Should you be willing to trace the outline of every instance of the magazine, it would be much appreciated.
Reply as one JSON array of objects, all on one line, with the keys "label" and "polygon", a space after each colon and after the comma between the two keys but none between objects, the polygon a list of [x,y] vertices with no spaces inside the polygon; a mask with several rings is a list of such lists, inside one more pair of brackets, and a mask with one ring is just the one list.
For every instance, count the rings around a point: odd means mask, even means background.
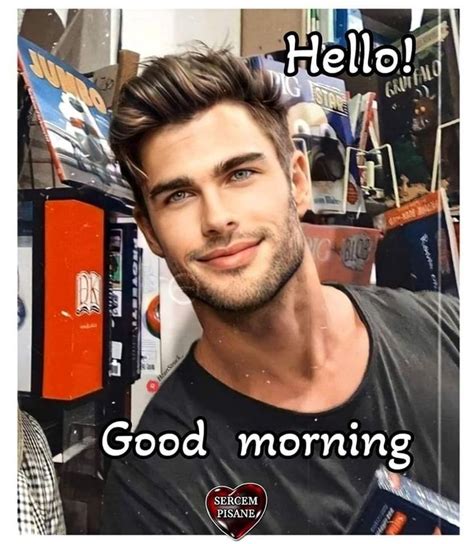
[{"label": "magazine", "polygon": [[89,186],[129,203],[134,203],[132,190],[126,181],[122,178],[119,166],[108,143],[110,119],[104,100],[94,84],[70,66],[24,38],[18,37],[19,55],[19,68],[29,92],[35,113],[48,146],[52,161],[61,182],[73,186]]},{"label": "magazine", "polygon": [[459,255],[454,228],[444,188],[438,191],[429,193],[398,208],[390,210],[374,218],[374,224],[384,232],[384,238],[379,244],[376,256],[376,276],[378,285],[394,288],[404,288],[414,291],[431,290],[459,296]]},{"label": "magazine", "polygon": [[[381,137],[383,142],[392,145],[399,185],[420,186],[434,190],[439,187],[431,187],[436,139],[438,127],[459,118],[459,73],[456,44],[458,37],[453,28],[451,16],[454,10],[441,10],[439,17],[416,30],[413,34],[416,38],[415,71],[409,76],[399,74],[389,77],[379,77],[378,103]],[[441,146],[441,186],[446,188],[450,205],[459,204],[459,123],[444,129]]]},{"label": "magazine", "polygon": [[281,87],[283,100],[288,108],[288,116],[292,137],[306,140],[313,193],[313,212],[321,213],[365,212],[365,204],[358,180],[358,172],[354,156],[351,162],[347,189],[344,181],[346,148],[352,145],[352,134],[349,116],[345,83],[341,79],[324,76],[310,77],[304,69],[299,69],[297,76],[289,77],[283,73],[284,64],[263,56],[254,56],[247,59],[252,69],[263,69],[268,71],[277,85]]}]

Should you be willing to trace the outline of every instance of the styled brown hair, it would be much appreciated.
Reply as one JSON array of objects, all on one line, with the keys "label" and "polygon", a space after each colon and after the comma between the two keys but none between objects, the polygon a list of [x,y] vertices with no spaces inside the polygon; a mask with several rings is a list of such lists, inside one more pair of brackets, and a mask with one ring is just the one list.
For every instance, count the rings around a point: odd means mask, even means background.
[{"label": "styled brown hair", "polygon": [[233,101],[245,106],[253,118],[273,143],[281,166],[288,175],[290,157],[294,150],[288,127],[287,112],[280,98],[281,91],[267,72],[260,70],[251,70],[243,60],[233,55],[228,48],[214,50],[202,44],[196,48],[177,55],[168,55],[160,58],[154,57],[145,62],[145,68],[141,74],[129,80],[121,89],[116,112],[113,117],[110,129],[110,144],[119,161],[124,176],[132,187],[137,205],[147,212],[140,184],[146,176],[140,167],[139,146],[145,136],[166,126],[189,121],[197,114],[223,101]]}]

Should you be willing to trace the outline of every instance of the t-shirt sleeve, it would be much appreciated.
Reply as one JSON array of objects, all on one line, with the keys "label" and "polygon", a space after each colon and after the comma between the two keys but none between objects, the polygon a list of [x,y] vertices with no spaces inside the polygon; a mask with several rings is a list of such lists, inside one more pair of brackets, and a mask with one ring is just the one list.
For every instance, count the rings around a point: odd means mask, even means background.
[{"label": "t-shirt sleeve", "polygon": [[443,296],[442,309],[442,326],[443,330],[459,351],[460,314],[460,303],[457,297],[449,295]]},{"label": "t-shirt sleeve", "polygon": [[192,534],[193,530],[189,518],[172,496],[172,490],[166,490],[156,484],[153,478],[149,478],[136,466],[140,461],[125,458],[113,462],[108,475],[105,488],[101,530],[102,534]]},{"label": "t-shirt sleeve", "polygon": [[457,357],[452,358],[459,367],[459,321],[460,307],[459,298],[452,295],[442,294],[435,292],[425,291],[419,293],[418,302],[425,312],[426,316],[430,318],[435,327],[439,330],[441,341],[452,350],[457,353]]}]

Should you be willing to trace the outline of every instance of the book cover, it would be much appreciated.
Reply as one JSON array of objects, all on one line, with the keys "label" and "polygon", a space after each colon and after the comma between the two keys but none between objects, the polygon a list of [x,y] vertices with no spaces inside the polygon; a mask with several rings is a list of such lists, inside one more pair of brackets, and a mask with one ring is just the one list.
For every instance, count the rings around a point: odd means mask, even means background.
[{"label": "book cover", "polygon": [[459,274],[459,257],[454,228],[444,189],[428,194],[403,205],[397,209],[392,209],[374,218],[374,224],[384,232],[384,237],[379,244],[376,256],[376,269],[377,285],[394,288],[402,287],[413,291],[428,290],[437,291],[458,296]]},{"label": "book cover", "polygon": [[[410,185],[423,185],[430,191],[434,158],[437,128],[441,125],[459,118],[459,74],[457,48],[458,35],[452,24],[452,10],[440,10],[440,16],[413,32],[416,38],[415,71],[409,76],[398,74],[394,76],[379,78],[379,89],[378,100],[380,129],[382,142],[392,145],[400,185],[404,182]],[[447,188],[448,197],[452,206],[459,201],[459,125],[454,125],[443,129],[441,152],[441,174],[442,186]],[[399,47],[398,41],[394,46]]]},{"label": "book cover", "polygon": [[263,56],[254,56],[247,59],[251,68],[267,70],[275,83],[282,89],[282,99],[287,107],[290,130],[293,138],[304,139],[307,147],[313,191],[313,210],[317,213],[344,213],[344,209],[350,212],[365,212],[365,204],[358,182],[358,174],[355,159],[351,161],[347,192],[344,184],[345,154],[347,146],[352,146],[352,135],[345,84],[343,80],[322,75],[315,77],[309,76],[305,70],[300,68],[296,76],[289,77],[284,74],[284,64]]},{"label": "book cover", "polygon": [[127,202],[133,203],[133,195],[130,187],[121,176],[120,169],[108,143],[108,137],[110,118],[103,98],[93,83],[69,65],[24,38],[18,37],[19,57],[19,68],[29,92],[34,109],[50,152],[53,163],[59,178],[63,183],[74,186],[83,185],[89,186]]}]

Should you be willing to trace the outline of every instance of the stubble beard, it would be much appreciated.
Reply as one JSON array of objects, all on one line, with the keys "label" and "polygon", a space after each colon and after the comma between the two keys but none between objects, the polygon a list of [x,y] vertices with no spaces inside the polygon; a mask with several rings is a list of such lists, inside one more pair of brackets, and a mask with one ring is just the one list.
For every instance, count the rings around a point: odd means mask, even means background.
[{"label": "stubble beard", "polygon": [[[272,243],[276,249],[268,266],[256,278],[248,279],[245,267],[224,271],[231,285],[227,288],[220,288],[212,285],[212,279],[207,280],[200,277],[187,268],[183,267],[171,259],[167,259],[168,266],[177,283],[186,295],[193,301],[199,301],[209,306],[218,312],[236,318],[260,309],[273,300],[299,268],[303,260],[304,254],[304,237],[301,229],[295,204],[290,195],[288,213],[280,228],[279,233],[275,234],[265,227],[245,234],[245,238],[260,239]],[[230,240],[222,237],[213,241],[213,247],[229,245]]]}]

